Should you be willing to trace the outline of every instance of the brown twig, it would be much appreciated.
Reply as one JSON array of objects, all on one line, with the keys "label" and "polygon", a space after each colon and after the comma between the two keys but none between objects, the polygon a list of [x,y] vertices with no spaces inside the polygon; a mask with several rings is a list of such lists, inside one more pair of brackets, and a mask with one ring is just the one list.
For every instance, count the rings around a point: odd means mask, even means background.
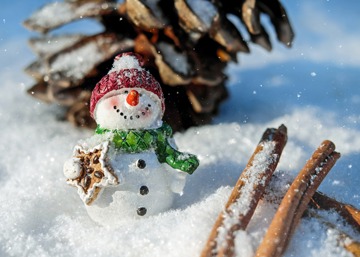
[{"label": "brown twig", "polygon": [[334,199],[327,196],[322,193],[318,192],[316,192],[312,198],[312,199],[309,205],[313,208],[317,209],[326,210],[330,210],[332,209],[336,211],[343,218],[355,229],[359,232],[360,232],[360,210],[357,209],[353,206],[352,205],[339,202]]},{"label": "brown twig", "polygon": [[[350,252],[356,257],[360,257],[360,243],[344,232],[339,229],[337,223],[333,223],[330,221],[325,221],[325,219],[318,214],[317,214],[315,210],[332,210],[337,212],[351,227],[360,232],[360,210],[349,204],[343,203],[320,192],[316,191],[311,200],[306,211],[305,211],[303,216],[315,218],[319,220],[328,227],[336,230],[339,234],[339,245],[341,246]],[[272,194],[269,198],[269,195],[264,198],[269,201],[275,205],[279,205],[284,196],[282,193],[278,193],[275,198]],[[273,186],[276,186],[270,183],[267,191],[272,193],[278,189]],[[278,178],[273,176],[272,180],[277,180]]]},{"label": "brown twig", "polygon": [[313,154],[311,158],[307,162],[304,167],[294,181],[285,195],[270,225],[266,234],[255,255],[257,257],[278,257],[284,252],[291,237],[300,219],[308,205],[317,188],[340,156],[340,154],[334,151],[336,146],[330,141],[325,140]]},{"label": "brown twig", "polygon": [[234,232],[238,230],[245,230],[254,212],[257,205],[265,190],[277,165],[284,147],[287,141],[287,128],[283,124],[277,129],[267,129],[264,133],[246,167],[240,176],[230,196],[223,212],[218,217],[214,225],[207,242],[200,257],[221,256],[233,256],[234,252]]},{"label": "brown twig", "polygon": [[[340,202],[335,199],[328,196],[322,193],[323,192],[316,191],[313,196],[308,206],[308,211],[312,209],[323,210],[331,211],[331,210],[335,211],[353,228],[360,233],[360,210],[352,205],[345,203]],[[265,195],[265,200],[266,200],[276,205],[280,205],[280,203],[284,196],[284,192],[277,192],[274,196],[274,191],[276,192],[278,188],[270,183],[268,188],[267,193],[271,195]],[[274,180],[280,179],[275,176],[271,179]]]},{"label": "brown twig", "polygon": [[[328,196],[322,193],[323,192],[316,191],[313,196],[310,202],[309,201],[307,212],[309,212],[315,209],[317,210],[334,211],[341,216],[344,220],[346,222],[354,229],[360,233],[360,210],[352,205],[346,203],[340,202],[335,199]],[[279,191],[279,186],[276,184],[270,183],[266,191],[265,200],[277,206],[280,205],[281,201],[286,193],[282,191]],[[274,175],[271,181],[279,180],[279,178]]]}]

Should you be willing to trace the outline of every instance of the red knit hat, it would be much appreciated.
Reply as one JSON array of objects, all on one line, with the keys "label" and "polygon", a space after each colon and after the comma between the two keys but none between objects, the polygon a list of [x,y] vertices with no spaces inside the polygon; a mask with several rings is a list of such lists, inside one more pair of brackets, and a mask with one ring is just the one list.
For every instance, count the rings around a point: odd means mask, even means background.
[{"label": "red knit hat", "polygon": [[138,54],[130,52],[120,54],[115,57],[114,63],[112,68],[107,75],[104,76],[96,85],[92,92],[90,103],[90,114],[94,119],[94,112],[97,102],[110,92],[124,88],[141,88],[153,93],[158,97],[161,103],[162,113],[164,113],[165,109],[165,105],[163,93],[160,85],[152,75],[147,71],[143,68],[144,62],[142,57]]}]

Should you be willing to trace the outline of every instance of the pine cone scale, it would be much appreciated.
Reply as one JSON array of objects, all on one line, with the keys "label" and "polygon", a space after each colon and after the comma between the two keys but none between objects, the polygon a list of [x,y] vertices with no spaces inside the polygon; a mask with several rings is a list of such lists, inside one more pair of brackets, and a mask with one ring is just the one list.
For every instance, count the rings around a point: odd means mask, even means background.
[{"label": "pine cone scale", "polygon": [[279,1],[275,0],[270,1],[266,0],[259,0],[258,3],[259,9],[265,13],[269,16],[275,28],[278,40],[283,43],[287,46],[291,46],[291,44],[294,38],[294,33],[291,27],[290,22],[288,18],[285,10],[281,5]]},{"label": "pine cone scale", "polygon": [[54,2],[46,5],[32,15],[22,24],[29,29],[37,31],[41,33],[45,33],[72,21],[82,18],[94,17],[98,16],[105,15],[114,11],[117,6],[113,3],[107,3],[87,2],[85,1],[77,4],[69,2]]},{"label": "pine cone scale", "polygon": [[154,15],[153,11],[149,8],[144,1],[136,0],[127,0],[126,3],[126,8],[127,14],[132,22],[137,26],[147,31],[153,31],[157,29],[162,29],[164,28],[166,24],[165,22],[160,20]]},{"label": "pine cone scale", "polygon": [[248,30],[250,34],[256,35],[261,33],[261,29],[259,13],[258,9],[255,6],[256,1],[254,0],[247,0],[243,3],[242,7],[242,11],[241,13],[242,15],[242,19]]},{"label": "pine cone scale", "polygon": [[96,73],[95,67],[106,60],[113,56],[118,52],[130,49],[135,45],[132,39],[119,39],[117,35],[110,33],[103,33],[94,36],[88,37],[80,41],[71,47],[71,49],[65,49],[49,58],[50,75],[50,80],[55,81],[61,80],[64,77],[71,82],[68,86],[76,86],[80,84],[86,76],[97,74]]},{"label": "pine cone scale", "polygon": [[49,98],[48,89],[49,91],[48,84],[45,82],[39,82],[27,90],[28,93],[34,97],[42,101],[47,103],[51,103],[52,102],[50,96]]},{"label": "pine cone scale", "polygon": [[77,34],[73,34],[71,35],[49,36],[42,37],[32,38],[29,40],[29,44],[33,51],[40,57],[50,56],[58,52],[75,44],[86,37],[85,35]]},{"label": "pine cone scale", "polygon": [[[178,17],[179,15],[180,26],[186,31],[192,34],[190,34],[191,38],[197,39],[208,31],[211,25],[212,21],[216,17],[211,17],[206,20],[209,20],[207,24],[195,13],[194,13],[192,9],[189,5],[190,2],[188,2],[185,0],[175,0],[175,7],[177,11]],[[212,3],[208,2],[209,6]],[[215,13],[214,16],[216,15]]]}]

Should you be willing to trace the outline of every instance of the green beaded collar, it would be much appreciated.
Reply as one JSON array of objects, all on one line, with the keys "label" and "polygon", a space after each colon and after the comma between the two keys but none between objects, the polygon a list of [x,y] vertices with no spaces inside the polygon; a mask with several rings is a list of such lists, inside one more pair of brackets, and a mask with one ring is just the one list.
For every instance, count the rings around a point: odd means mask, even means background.
[{"label": "green beaded collar", "polygon": [[103,134],[108,132],[112,132],[113,136],[112,140],[116,148],[127,153],[137,153],[142,152],[148,150],[152,148],[156,148],[158,141],[164,141],[172,135],[172,129],[168,124],[164,123],[161,127],[154,129],[147,129],[135,130],[137,129],[121,130],[115,129],[111,130],[102,128],[98,125],[95,131],[96,134]]},{"label": "green beaded collar", "polygon": [[154,149],[160,163],[166,163],[173,168],[192,174],[198,166],[199,162],[196,156],[191,154],[181,152],[173,148],[169,143],[167,139],[172,136],[172,129],[168,124],[164,123],[161,127],[155,129],[137,130],[133,129],[127,130],[116,130],[118,129],[111,130],[102,128],[98,126],[95,131],[96,134],[102,134],[110,132],[113,134],[112,142],[117,150],[127,153],[137,153],[146,151],[150,149]]}]

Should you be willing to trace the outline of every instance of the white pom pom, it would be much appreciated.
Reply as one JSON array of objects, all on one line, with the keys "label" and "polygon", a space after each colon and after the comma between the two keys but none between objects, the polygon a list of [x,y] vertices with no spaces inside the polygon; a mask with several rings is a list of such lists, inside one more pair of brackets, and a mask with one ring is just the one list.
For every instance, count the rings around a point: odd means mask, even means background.
[{"label": "white pom pom", "polygon": [[114,61],[112,69],[108,73],[117,72],[124,69],[136,69],[140,70],[143,69],[140,65],[138,59],[134,56],[123,56],[119,59]]},{"label": "white pom pom", "polygon": [[78,178],[81,174],[81,170],[80,159],[78,158],[71,158],[64,163],[63,171],[66,178],[70,179],[74,179]]}]

